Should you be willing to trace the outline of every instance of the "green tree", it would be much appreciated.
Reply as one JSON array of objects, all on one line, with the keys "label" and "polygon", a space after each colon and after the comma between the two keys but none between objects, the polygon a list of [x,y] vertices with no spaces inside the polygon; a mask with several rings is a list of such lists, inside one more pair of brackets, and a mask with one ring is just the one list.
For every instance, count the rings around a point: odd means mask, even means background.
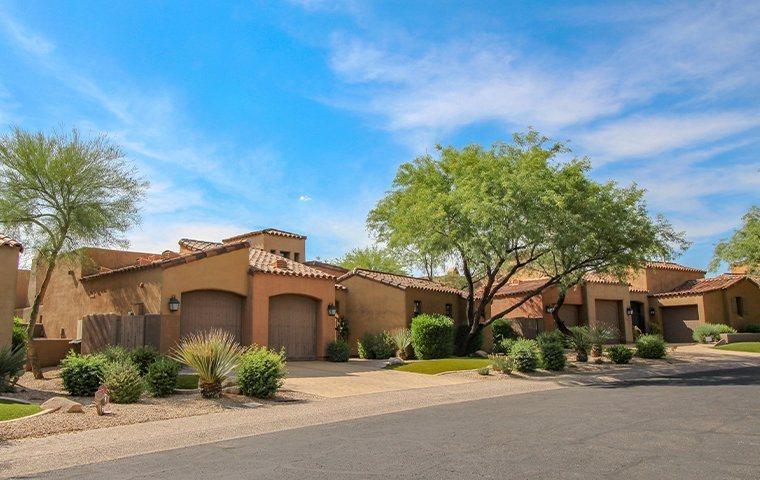
[{"label": "green tree", "polygon": [[332,262],[344,268],[350,269],[357,268],[362,268],[400,274],[406,274],[405,263],[402,256],[391,250],[374,246],[362,248],[355,248],[349,251],[341,257],[334,260]]},{"label": "green tree", "polygon": [[[390,191],[368,215],[368,227],[380,241],[392,248],[410,248],[455,259],[466,280],[467,317],[470,333],[457,348],[462,353],[484,327],[503,317],[546,289],[555,286],[563,290],[576,283],[587,273],[592,272],[622,276],[651,258],[668,258],[683,240],[663,218],[649,218],[643,198],[644,191],[635,186],[621,187],[612,182],[599,183],[589,178],[590,163],[586,158],[559,162],[557,157],[570,151],[561,143],[551,143],[531,129],[527,134],[515,134],[511,144],[497,143],[489,150],[474,144],[461,149],[437,147],[438,156],[424,155],[400,166]],[[487,307],[500,289],[523,272],[537,270],[545,274],[545,281],[507,308],[487,314]]]},{"label": "green tree", "polygon": [[715,271],[720,267],[721,263],[725,262],[732,266],[746,267],[749,274],[760,275],[760,207],[752,206],[748,212],[742,218],[742,226],[734,232],[730,239],[722,240],[716,245],[713,258],[709,267],[711,271]]},{"label": "green tree", "polygon": [[[0,222],[5,230],[14,232],[25,239],[34,252],[36,265],[43,267],[44,273],[32,306],[27,338],[32,338],[40,307],[43,302],[56,262],[77,260],[76,251],[85,246],[127,246],[128,242],[120,236],[139,221],[138,205],[145,195],[147,184],[125,160],[122,150],[103,136],[83,138],[76,129],[70,133],[56,132],[50,135],[14,128],[11,132],[0,137]],[[28,346],[29,359],[35,378],[42,378],[33,341]]]}]

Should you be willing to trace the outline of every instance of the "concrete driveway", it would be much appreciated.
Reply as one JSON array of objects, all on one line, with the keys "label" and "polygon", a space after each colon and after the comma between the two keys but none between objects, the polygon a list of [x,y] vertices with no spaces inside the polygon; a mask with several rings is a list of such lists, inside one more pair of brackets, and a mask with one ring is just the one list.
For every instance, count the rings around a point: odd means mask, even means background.
[{"label": "concrete driveway", "polygon": [[427,375],[384,369],[385,361],[353,359],[342,363],[319,361],[288,362],[288,374],[283,388],[327,398],[334,398],[375,393],[467,383],[471,380],[461,376],[437,375]]}]

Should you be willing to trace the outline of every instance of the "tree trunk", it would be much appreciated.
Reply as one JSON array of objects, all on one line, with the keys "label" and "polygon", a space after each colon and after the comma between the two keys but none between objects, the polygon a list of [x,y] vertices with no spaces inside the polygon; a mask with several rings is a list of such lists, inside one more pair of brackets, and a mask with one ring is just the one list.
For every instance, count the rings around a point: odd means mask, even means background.
[{"label": "tree trunk", "polygon": [[561,307],[564,303],[565,299],[565,292],[560,292],[558,296],[557,301],[552,312],[553,319],[556,326],[564,335],[568,336],[572,336],[572,332],[568,329],[563,320],[560,318],[559,313]]},{"label": "tree trunk", "polygon": [[51,259],[47,266],[45,277],[38,293],[35,297],[30,315],[29,323],[27,327],[27,338],[29,339],[27,349],[28,360],[35,379],[44,379],[43,374],[40,367],[35,344],[33,340],[35,328],[37,321],[40,306],[44,298],[45,293],[48,287],[56,262],[57,252]]}]

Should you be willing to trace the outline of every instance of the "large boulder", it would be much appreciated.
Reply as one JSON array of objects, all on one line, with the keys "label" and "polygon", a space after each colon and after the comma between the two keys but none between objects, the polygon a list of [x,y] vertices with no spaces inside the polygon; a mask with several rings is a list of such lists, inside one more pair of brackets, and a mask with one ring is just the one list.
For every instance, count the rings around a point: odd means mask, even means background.
[{"label": "large boulder", "polygon": [[474,352],[474,356],[484,358],[488,358],[488,353],[482,350],[476,350],[478,351]]},{"label": "large boulder", "polygon": [[392,357],[388,359],[388,365],[401,365],[405,364],[404,360],[401,359],[397,357]]},{"label": "large boulder", "polygon": [[77,402],[64,397],[53,397],[41,404],[41,408],[45,410],[49,409],[56,410],[61,413],[83,413],[83,405]]}]

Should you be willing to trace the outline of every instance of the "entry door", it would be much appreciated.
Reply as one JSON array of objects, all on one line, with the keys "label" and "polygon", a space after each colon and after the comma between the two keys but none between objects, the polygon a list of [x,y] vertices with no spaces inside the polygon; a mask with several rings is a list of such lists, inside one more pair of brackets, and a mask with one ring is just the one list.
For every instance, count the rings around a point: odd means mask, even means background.
[{"label": "entry door", "polygon": [[297,295],[280,295],[269,299],[269,323],[268,346],[279,351],[283,346],[289,360],[307,360],[316,358],[317,318],[317,308],[318,302],[310,298]]},{"label": "entry door", "polygon": [[646,325],[645,321],[643,303],[639,302],[631,302],[632,316],[632,323],[634,327],[638,327],[642,333],[646,333]]},{"label": "entry door", "polygon": [[180,331],[181,337],[215,328],[225,330],[231,333],[237,342],[241,343],[241,331],[244,299],[240,296],[227,292],[207,290],[186,292],[181,295]]}]

